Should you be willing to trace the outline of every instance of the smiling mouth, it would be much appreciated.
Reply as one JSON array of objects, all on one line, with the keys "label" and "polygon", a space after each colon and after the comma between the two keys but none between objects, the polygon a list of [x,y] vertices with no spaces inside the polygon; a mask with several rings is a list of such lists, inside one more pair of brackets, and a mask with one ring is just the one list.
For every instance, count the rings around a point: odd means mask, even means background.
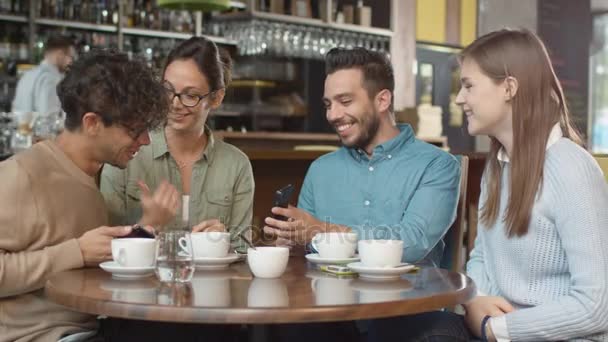
[{"label": "smiling mouth", "polygon": [[347,123],[343,124],[340,124],[334,125],[335,129],[338,133],[341,133],[347,130],[353,126],[355,124],[351,123]]}]

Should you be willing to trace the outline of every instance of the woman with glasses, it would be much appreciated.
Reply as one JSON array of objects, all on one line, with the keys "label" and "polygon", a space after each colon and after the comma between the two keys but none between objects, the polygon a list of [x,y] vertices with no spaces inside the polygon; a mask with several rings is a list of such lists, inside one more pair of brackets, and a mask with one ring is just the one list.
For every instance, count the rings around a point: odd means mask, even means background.
[{"label": "woman with glasses", "polygon": [[249,236],[252,216],[254,185],[251,165],[246,155],[233,146],[215,138],[206,123],[209,113],[220,106],[231,77],[231,59],[211,41],[202,37],[193,37],[176,46],[170,53],[163,71],[163,83],[171,105],[166,124],[159,130],[150,132],[151,144],[142,149],[124,170],[106,166],[101,176],[101,189],[109,209],[111,221],[115,224],[132,221],[141,214],[141,196],[160,185],[165,179],[182,192],[182,227],[171,227],[178,228],[191,227],[193,231],[230,231],[234,249],[245,252],[246,246],[238,236],[244,233]]}]

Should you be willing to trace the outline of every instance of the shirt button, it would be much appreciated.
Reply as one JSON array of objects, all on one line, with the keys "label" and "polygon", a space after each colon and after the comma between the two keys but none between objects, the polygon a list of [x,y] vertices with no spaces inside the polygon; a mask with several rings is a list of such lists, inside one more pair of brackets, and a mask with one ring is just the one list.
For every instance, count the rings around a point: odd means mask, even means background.
[{"label": "shirt button", "polygon": [[371,172],[375,170],[374,169],[371,165],[369,168],[370,173]]},{"label": "shirt button", "polygon": [[391,159],[392,157],[393,156],[389,154],[388,157],[388,159]]},{"label": "shirt button", "polygon": [[365,206],[369,206],[370,205],[370,201],[369,200],[365,200],[364,204]]}]

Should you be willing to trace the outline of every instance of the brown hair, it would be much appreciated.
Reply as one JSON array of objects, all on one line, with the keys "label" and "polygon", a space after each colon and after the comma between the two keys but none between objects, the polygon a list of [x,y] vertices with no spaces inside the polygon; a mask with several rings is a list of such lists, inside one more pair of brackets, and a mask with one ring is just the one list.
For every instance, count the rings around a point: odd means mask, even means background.
[{"label": "brown hair", "polygon": [[[544,44],[536,35],[527,30],[517,30],[503,29],[480,37],[462,51],[460,61],[470,58],[476,62],[484,74],[499,83],[512,76],[518,83],[518,89],[512,100],[513,149],[510,158],[510,168],[509,197],[504,218],[499,218],[506,222],[508,237],[521,236],[527,234],[532,209],[537,192],[542,186],[546,144],[552,128],[558,122],[564,136],[581,145],[581,140],[570,121],[569,113],[562,88],[552,66]],[[500,205],[502,168],[496,156],[502,146],[496,138],[491,137],[491,146],[484,176],[488,188],[486,201],[481,209],[481,221],[489,228],[496,223]]]},{"label": "brown hair", "polygon": [[74,131],[80,128],[84,114],[88,112],[93,112],[100,116],[105,126],[117,124],[123,125],[134,131],[152,130],[164,123],[169,109],[166,93],[162,85],[152,71],[143,60],[136,58],[130,60],[126,54],[112,50],[92,50],[71,64],[64,78],[57,86],[57,93],[63,109],[66,113],[65,126],[67,130]]},{"label": "brown hair", "polygon": [[326,54],[325,61],[326,74],[329,75],[337,71],[346,69],[357,68],[361,70],[363,74],[363,85],[367,92],[370,99],[372,99],[381,91],[385,89],[389,90],[393,96],[389,110],[393,113],[394,89],[394,74],[392,65],[387,55],[380,52],[373,51],[360,47],[356,47],[351,49],[343,48],[333,48]]},{"label": "brown hair", "polygon": [[211,91],[215,91],[227,87],[231,81],[232,61],[228,52],[222,49],[218,48],[214,42],[204,37],[193,37],[181,43],[172,50],[168,57],[163,71],[163,75],[170,64],[176,60],[183,60],[192,59],[198,67],[200,72],[206,77]]}]

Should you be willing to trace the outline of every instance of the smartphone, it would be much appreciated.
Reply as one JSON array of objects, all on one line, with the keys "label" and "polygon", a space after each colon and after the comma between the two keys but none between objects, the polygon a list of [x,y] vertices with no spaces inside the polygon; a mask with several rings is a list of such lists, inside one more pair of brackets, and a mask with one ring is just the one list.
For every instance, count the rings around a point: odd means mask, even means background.
[{"label": "smartphone", "polygon": [[[275,192],[273,202],[273,207],[278,207],[287,208],[291,197],[294,191],[294,187],[292,184],[288,184],[288,185],[276,191]],[[278,220],[287,221],[287,218],[281,215],[274,215],[273,213],[273,217]]]},{"label": "smartphone", "polygon": [[155,238],[154,234],[151,233],[138,224],[136,224],[132,226],[132,228],[131,232],[127,235],[120,237],[121,238],[149,238],[153,239]]}]

